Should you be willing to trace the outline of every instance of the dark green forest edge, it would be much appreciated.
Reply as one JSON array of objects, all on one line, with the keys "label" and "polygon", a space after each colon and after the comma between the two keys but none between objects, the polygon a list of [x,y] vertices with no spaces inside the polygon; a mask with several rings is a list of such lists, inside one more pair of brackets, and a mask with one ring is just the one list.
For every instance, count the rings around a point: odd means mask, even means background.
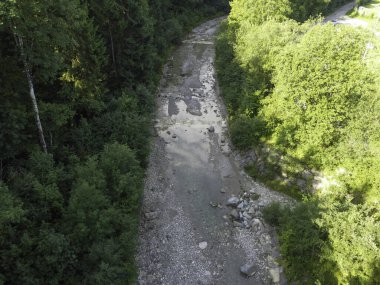
[{"label": "dark green forest edge", "polygon": [[[173,45],[179,43],[183,34],[196,24],[226,9],[227,3],[211,0],[90,0],[86,1],[72,0],[8,0],[0,2],[0,192],[0,284],[134,284],[137,272],[134,259],[136,244],[139,210],[143,187],[144,168],[147,164],[152,116],[154,112],[154,97],[162,66]],[[33,91],[38,100],[32,104]]]},{"label": "dark green forest edge", "polygon": [[231,4],[231,12],[227,20],[222,25],[217,44],[217,66],[219,83],[229,112],[230,137],[237,148],[252,153],[255,162],[247,167],[248,173],[275,189],[303,199],[293,207],[287,208],[275,203],[265,209],[264,218],[277,228],[282,256],[281,262],[289,279],[297,284],[380,284],[380,130],[379,39],[369,30],[355,28],[343,25],[323,24],[317,15],[328,13],[348,1],[318,0],[233,0]]}]

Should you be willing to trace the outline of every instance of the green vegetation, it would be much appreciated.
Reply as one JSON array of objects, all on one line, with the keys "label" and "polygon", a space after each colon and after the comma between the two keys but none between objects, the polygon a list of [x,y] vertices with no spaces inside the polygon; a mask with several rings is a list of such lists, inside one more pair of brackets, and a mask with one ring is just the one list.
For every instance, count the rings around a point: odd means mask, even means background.
[{"label": "green vegetation", "polygon": [[0,197],[2,201],[0,208],[0,284],[135,284],[136,268],[134,259],[144,168],[147,163],[152,115],[154,108],[154,95],[162,65],[173,44],[178,43],[185,32],[199,21],[226,9],[227,1],[203,0],[170,1],[132,0],[82,1],[76,0],[48,1],[10,0],[0,2],[0,95]]},{"label": "green vegetation", "polygon": [[380,276],[380,178],[377,174],[380,170],[380,95],[379,76],[376,72],[380,52],[378,38],[371,29],[356,29],[345,25],[321,24],[318,18],[310,18],[329,11],[345,1],[260,1],[236,0],[231,3],[231,14],[222,26],[217,43],[217,70],[222,91],[229,113],[230,134],[236,147],[244,151],[253,150],[258,158],[252,165],[247,166],[248,172],[274,189],[286,192],[295,197],[306,196],[303,201],[291,209],[275,204],[267,208],[264,214],[267,221],[278,229],[283,266],[289,279],[299,284],[379,284]]},{"label": "green vegetation", "polygon": [[359,1],[359,5],[350,11],[349,11],[347,15],[351,18],[357,19],[363,22],[367,25],[369,29],[372,29],[375,33],[379,34],[380,32],[380,0],[368,0],[364,1]]}]

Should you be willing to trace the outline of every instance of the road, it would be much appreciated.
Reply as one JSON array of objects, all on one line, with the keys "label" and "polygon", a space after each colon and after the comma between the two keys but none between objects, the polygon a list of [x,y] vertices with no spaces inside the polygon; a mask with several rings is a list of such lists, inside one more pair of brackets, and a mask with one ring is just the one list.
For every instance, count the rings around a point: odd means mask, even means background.
[{"label": "road", "polygon": [[[286,284],[281,267],[276,264],[275,260],[278,256],[277,244],[272,229],[263,223],[260,208],[273,201],[289,202],[288,198],[279,193],[271,191],[250,179],[239,166],[238,155],[231,150],[227,132],[226,109],[220,97],[214,66],[215,55],[214,42],[215,34],[222,18],[205,22],[192,32],[174,52],[171,58],[164,68],[157,99],[157,111],[155,123],[156,136],[153,143],[145,186],[137,261],[139,268],[138,284],[153,284],[183,285],[190,284],[247,285],[274,284]],[[243,192],[255,192],[259,198],[251,203],[257,211],[253,214],[259,226],[252,228],[233,227],[233,222],[229,216],[231,209],[226,206],[226,201],[233,195],[239,196]],[[255,272],[254,276],[247,278],[240,273],[240,265],[251,264]]]}]

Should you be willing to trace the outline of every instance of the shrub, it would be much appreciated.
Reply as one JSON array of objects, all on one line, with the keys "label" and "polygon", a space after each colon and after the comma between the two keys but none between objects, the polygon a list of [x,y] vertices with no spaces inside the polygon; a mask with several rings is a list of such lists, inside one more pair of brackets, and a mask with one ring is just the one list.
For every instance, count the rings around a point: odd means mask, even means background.
[{"label": "shrub", "polygon": [[256,145],[258,145],[262,136],[265,136],[265,123],[257,118],[240,117],[233,120],[230,124],[230,130],[231,138],[233,143],[238,149],[245,150],[249,149]]}]

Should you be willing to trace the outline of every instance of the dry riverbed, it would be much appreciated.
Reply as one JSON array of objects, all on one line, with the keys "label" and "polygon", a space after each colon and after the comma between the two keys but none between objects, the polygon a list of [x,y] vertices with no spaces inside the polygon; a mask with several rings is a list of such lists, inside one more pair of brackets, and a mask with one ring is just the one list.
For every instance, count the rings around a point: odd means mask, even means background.
[{"label": "dry riverbed", "polygon": [[[199,284],[237,285],[244,284],[287,284],[281,269],[276,262],[278,255],[277,243],[272,229],[263,222],[261,211],[263,207],[273,201],[290,202],[288,198],[279,193],[271,191],[249,178],[241,168],[239,156],[231,151],[227,130],[226,114],[225,107],[219,95],[214,66],[215,53],[213,41],[221,18],[207,22],[196,28],[192,32],[175,51],[164,69],[157,99],[157,111],[155,124],[156,136],[153,143],[145,186],[137,261],[139,268],[138,284],[158,285],[159,284],[188,285]],[[232,197],[237,197],[235,202],[228,201]]]}]

